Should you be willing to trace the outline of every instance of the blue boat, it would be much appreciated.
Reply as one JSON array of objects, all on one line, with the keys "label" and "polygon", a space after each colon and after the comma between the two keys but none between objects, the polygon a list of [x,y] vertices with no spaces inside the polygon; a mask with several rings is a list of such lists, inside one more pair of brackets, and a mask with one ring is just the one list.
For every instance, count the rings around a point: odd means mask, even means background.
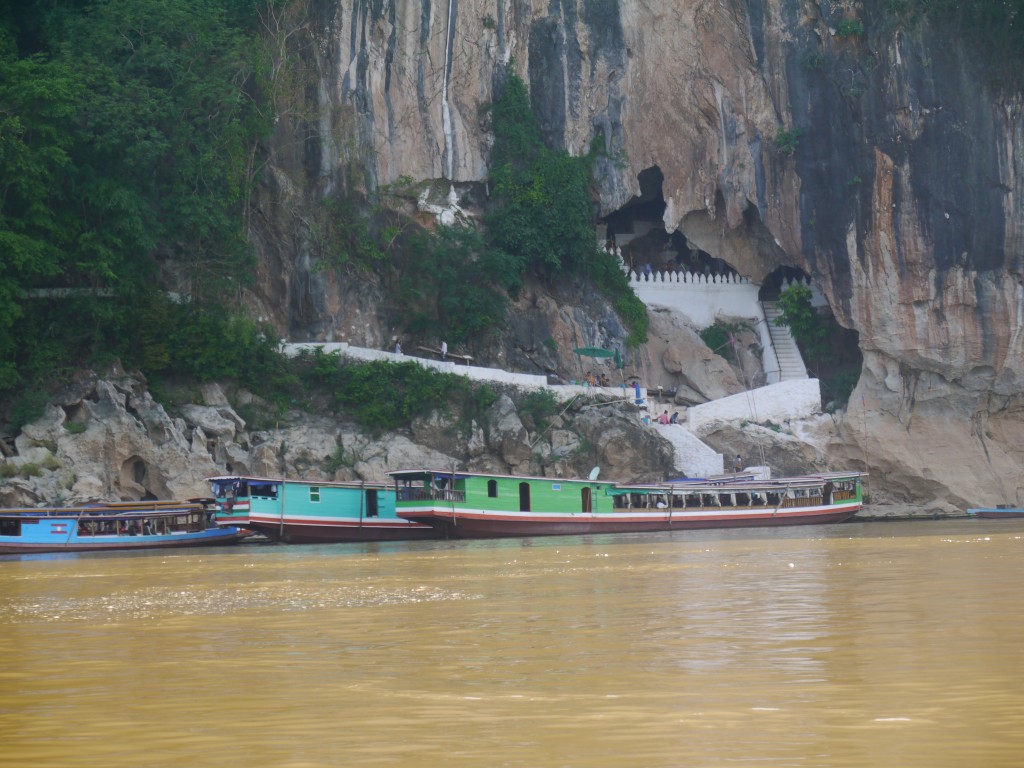
[{"label": "blue boat", "polygon": [[218,476],[209,478],[216,506],[216,521],[220,525],[242,526],[262,534],[273,540],[289,543],[312,543],[409,540],[439,538],[441,534],[428,525],[406,520],[396,515],[395,488],[379,482],[334,482],[239,476]]},{"label": "blue boat", "polygon": [[235,527],[217,525],[211,508],[201,501],[187,502],[154,501],[111,503],[80,507],[44,508],[25,508],[0,510],[0,554],[11,554],[124,550],[221,545],[238,542],[252,533]]},{"label": "blue boat", "polygon": [[981,508],[971,508],[966,511],[968,515],[980,518],[989,519],[997,519],[1020,518],[1024,517],[1024,509],[1020,508],[1011,507],[1007,505],[999,505],[995,507]]}]

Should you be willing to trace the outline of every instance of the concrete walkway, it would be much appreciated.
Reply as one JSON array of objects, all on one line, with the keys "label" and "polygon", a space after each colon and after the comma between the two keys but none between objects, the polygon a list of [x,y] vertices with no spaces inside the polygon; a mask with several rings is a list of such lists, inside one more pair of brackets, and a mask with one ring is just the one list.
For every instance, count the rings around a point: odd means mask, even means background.
[{"label": "concrete walkway", "polygon": [[[676,471],[691,478],[723,473],[724,457],[702,442],[692,431],[714,421],[735,422],[781,421],[813,415],[821,410],[819,383],[805,375],[803,379],[782,382],[688,408],[685,423],[673,425],[650,424],[655,430],[673,445]],[[282,352],[291,357],[319,348],[328,354],[337,352],[341,357],[362,361],[412,362],[422,366],[483,382],[510,385],[530,389],[551,389],[561,402],[577,395],[610,401],[618,399],[635,403],[635,390],[631,387],[597,387],[549,384],[545,376],[509,372],[499,369],[472,366],[353,346],[346,343],[309,342],[282,344]],[[650,410],[637,409],[638,420],[645,415],[656,417],[660,405],[649,403],[646,389],[641,387],[641,397]]]}]

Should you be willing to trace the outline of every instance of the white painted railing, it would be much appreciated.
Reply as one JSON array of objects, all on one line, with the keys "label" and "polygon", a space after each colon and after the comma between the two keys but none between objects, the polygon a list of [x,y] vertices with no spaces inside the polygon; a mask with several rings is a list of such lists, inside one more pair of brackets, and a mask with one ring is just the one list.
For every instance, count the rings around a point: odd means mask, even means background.
[{"label": "white painted railing", "polygon": [[645,272],[628,271],[627,276],[635,293],[645,304],[670,308],[685,317],[697,328],[703,328],[713,325],[718,318],[743,318],[755,322],[762,316],[758,298],[759,286],[735,273],[721,274],[704,274],[692,272],[666,272],[652,271],[650,275]]},{"label": "white painted railing", "polygon": [[643,270],[627,270],[627,276],[631,284],[642,283],[668,283],[688,285],[697,285],[706,287],[732,285],[753,285],[750,280],[736,273],[716,274],[674,270],[653,270],[649,273]]}]

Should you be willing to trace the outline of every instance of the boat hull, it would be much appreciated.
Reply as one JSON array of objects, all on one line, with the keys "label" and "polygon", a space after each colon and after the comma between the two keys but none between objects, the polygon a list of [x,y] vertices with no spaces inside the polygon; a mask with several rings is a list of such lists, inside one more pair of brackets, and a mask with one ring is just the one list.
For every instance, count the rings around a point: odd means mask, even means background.
[{"label": "boat hull", "polygon": [[977,508],[968,510],[968,514],[979,518],[990,519],[1024,518],[1024,509],[1018,508]]},{"label": "boat hull", "polygon": [[453,512],[449,509],[403,510],[398,513],[401,517],[434,526],[447,538],[495,538],[665,531],[831,524],[844,522],[854,516],[861,508],[860,502],[844,505],[772,510],[758,509],[721,511],[710,514],[679,511],[656,514],[572,513],[545,514],[540,512],[520,513],[498,513],[481,510]]},{"label": "boat hull", "polygon": [[162,536],[149,536],[145,535],[78,538],[73,538],[65,542],[13,542],[0,540],[0,554],[22,554],[157,549],[208,546],[222,546],[236,543],[251,535],[251,531],[239,531],[213,528],[196,534],[187,533]]},{"label": "boat hull", "polygon": [[250,517],[246,527],[264,535],[272,540],[290,544],[309,544],[377,541],[402,541],[440,538],[442,534],[430,525],[416,523],[398,518],[373,522],[356,518],[333,518],[329,521],[323,520],[304,520]]}]

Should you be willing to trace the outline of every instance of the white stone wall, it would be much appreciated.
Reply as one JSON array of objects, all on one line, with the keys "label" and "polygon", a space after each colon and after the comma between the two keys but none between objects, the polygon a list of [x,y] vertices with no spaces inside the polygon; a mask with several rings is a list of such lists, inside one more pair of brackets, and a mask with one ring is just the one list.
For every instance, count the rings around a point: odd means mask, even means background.
[{"label": "white stone wall", "polygon": [[722,275],[706,275],[689,272],[653,272],[649,275],[633,271],[626,274],[636,295],[646,304],[662,306],[675,310],[690,320],[696,328],[702,329],[712,325],[720,317],[746,318],[755,321],[763,316],[758,298],[759,286],[736,274]]},{"label": "white stone wall", "polygon": [[821,413],[820,385],[817,379],[796,379],[777,383],[688,408],[687,416],[689,428],[695,432],[709,423],[719,421],[731,422],[742,421],[761,423],[768,421],[780,423],[788,419],[799,419]]},{"label": "white stone wall", "polygon": [[697,438],[684,425],[664,425],[656,423],[650,425],[673,445],[675,460],[674,465],[676,470],[687,477],[706,477],[723,473],[724,461],[723,454],[716,452]]}]

